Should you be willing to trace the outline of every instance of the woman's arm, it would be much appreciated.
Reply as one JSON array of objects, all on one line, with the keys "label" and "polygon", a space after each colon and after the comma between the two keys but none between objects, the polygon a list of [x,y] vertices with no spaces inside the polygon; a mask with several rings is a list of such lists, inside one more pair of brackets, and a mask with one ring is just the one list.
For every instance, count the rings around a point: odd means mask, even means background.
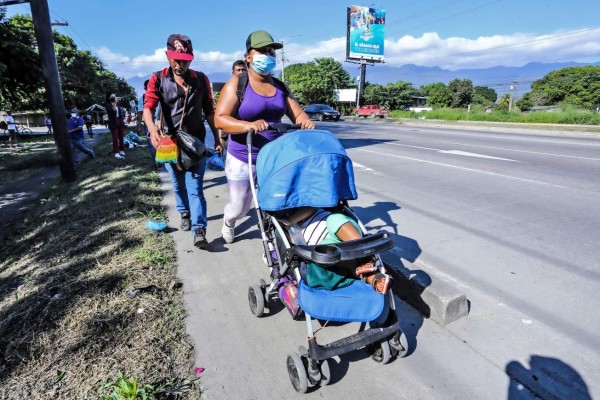
[{"label": "woman's arm", "polygon": [[262,119],[252,122],[240,120],[234,117],[240,105],[237,95],[238,77],[234,76],[227,81],[220,94],[216,107],[214,121],[217,128],[222,130],[227,133],[232,134],[242,134],[247,133],[251,128],[258,132],[266,131],[268,127],[268,123]]}]

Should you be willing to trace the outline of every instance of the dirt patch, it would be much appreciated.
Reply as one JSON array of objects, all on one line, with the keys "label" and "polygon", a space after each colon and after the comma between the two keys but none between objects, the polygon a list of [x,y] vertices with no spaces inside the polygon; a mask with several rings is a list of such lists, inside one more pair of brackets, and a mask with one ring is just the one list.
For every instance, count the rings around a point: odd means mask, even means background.
[{"label": "dirt patch", "polygon": [[[182,300],[181,283],[177,281],[174,243],[169,235],[148,230],[145,226],[148,217],[165,219],[158,175],[154,172],[146,149],[139,148],[128,152],[125,160],[115,160],[109,152],[96,151],[98,156],[78,169],[78,181],[68,184],[57,181],[41,194],[35,207],[28,211],[27,218],[14,225],[0,247],[0,364],[0,399],[96,398],[116,393],[117,382],[134,382],[152,398],[201,398],[194,378],[193,349],[185,330],[185,311]],[[99,146],[109,149],[109,136],[99,139]]]}]

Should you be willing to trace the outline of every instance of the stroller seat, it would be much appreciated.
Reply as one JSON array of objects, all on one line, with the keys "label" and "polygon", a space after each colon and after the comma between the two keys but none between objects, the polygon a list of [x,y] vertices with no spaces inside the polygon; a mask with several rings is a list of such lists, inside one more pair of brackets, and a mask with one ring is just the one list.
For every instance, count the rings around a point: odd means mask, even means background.
[{"label": "stroller seat", "polygon": [[339,322],[368,322],[376,320],[384,310],[385,296],[379,294],[370,286],[359,280],[357,280],[349,286],[334,290],[318,289],[313,288],[307,285],[304,280],[300,280],[298,291],[298,298],[301,308],[312,317],[318,319]]}]

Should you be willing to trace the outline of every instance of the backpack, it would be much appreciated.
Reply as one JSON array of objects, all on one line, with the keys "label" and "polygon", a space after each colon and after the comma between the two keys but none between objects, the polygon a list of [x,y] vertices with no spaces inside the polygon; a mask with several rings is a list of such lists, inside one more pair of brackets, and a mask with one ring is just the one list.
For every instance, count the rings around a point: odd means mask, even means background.
[{"label": "backpack", "polygon": [[[238,83],[236,92],[240,106],[242,102],[244,97],[245,91],[249,81],[247,72],[238,75]],[[286,97],[290,95],[291,92],[288,86],[282,81],[272,76],[275,84],[279,84],[279,88],[282,90]]]}]

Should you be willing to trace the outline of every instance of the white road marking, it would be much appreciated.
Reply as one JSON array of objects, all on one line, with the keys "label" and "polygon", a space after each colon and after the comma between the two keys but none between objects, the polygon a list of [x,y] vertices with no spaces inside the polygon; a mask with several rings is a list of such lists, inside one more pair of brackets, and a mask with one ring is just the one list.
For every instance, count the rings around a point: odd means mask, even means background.
[{"label": "white road marking", "polygon": [[585,157],[566,155],[552,153],[548,153],[531,151],[512,149],[497,147],[485,146],[460,143],[434,140],[434,142],[441,143],[449,144],[458,145],[469,147],[486,148],[488,149],[501,150],[533,154],[546,155],[551,156],[571,158],[590,160],[596,161],[600,161],[600,158]]},{"label": "white road marking", "polygon": [[503,158],[484,155],[483,154],[473,153],[456,150],[438,150],[439,153],[451,154],[464,156],[490,159],[501,160],[515,162],[523,162],[521,161]]},{"label": "white road marking", "polygon": [[489,175],[502,177],[512,179],[549,186],[560,188],[567,188],[567,187],[529,179],[522,178],[480,170],[436,162],[426,160],[407,157],[384,153],[377,151],[365,150],[367,149],[354,148],[352,150],[365,152],[393,157],[436,165],[448,167],[463,170],[475,172]]},{"label": "white road marking", "polygon": [[363,171],[373,171],[373,173],[377,174],[381,174],[380,172],[376,171],[373,169],[366,166],[353,161],[352,163],[354,168]]}]

